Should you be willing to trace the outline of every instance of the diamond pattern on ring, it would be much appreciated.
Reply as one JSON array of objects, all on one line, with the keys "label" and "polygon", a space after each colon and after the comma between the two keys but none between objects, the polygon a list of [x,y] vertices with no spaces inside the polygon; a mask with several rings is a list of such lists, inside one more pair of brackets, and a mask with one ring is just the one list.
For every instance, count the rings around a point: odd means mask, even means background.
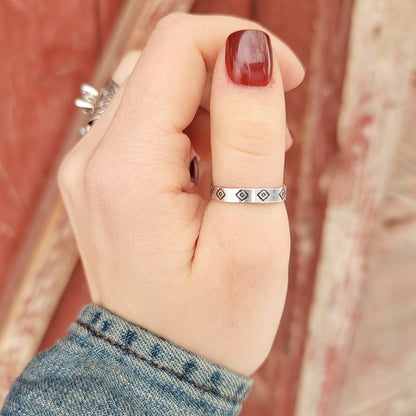
[{"label": "diamond pattern on ring", "polygon": [[270,195],[270,193],[265,189],[263,189],[257,193],[258,198],[262,200],[263,201],[265,201]]},{"label": "diamond pattern on ring", "polygon": [[243,189],[240,189],[236,194],[237,198],[242,202],[249,196],[247,192]]},{"label": "diamond pattern on ring", "polygon": [[283,185],[279,187],[271,188],[231,188],[216,186],[211,183],[210,189],[211,199],[215,199],[224,202],[257,203],[275,203],[284,202],[287,194],[286,185]]},{"label": "diamond pattern on ring", "polygon": [[219,200],[222,200],[225,196],[226,195],[223,189],[221,188],[220,188],[216,191],[216,195]]}]

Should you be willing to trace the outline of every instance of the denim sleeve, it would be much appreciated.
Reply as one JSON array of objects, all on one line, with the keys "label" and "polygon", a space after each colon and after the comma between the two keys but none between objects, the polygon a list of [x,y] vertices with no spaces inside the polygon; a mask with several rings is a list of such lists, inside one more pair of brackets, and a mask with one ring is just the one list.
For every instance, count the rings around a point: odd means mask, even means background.
[{"label": "denim sleeve", "polygon": [[71,326],[67,337],[59,340],[53,347],[34,358],[13,385],[1,411],[1,416],[98,415],[102,416],[199,415],[203,416],[216,415],[237,415],[252,385],[252,379],[243,377],[183,349],[141,327],[128,322],[97,305],[87,305],[80,313],[76,322]]}]

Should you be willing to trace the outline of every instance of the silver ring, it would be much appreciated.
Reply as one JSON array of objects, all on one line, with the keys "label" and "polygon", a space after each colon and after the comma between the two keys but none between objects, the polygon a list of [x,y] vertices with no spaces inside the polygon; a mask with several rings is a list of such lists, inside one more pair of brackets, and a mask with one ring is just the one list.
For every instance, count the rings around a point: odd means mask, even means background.
[{"label": "silver ring", "polygon": [[211,185],[211,199],[222,202],[237,203],[279,203],[285,201],[286,197],[286,185],[282,185],[281,187],[273,188],[230,188],[219,186]]},{"label": "silver ring", "polygon": [[81,87],[81,97],[75,100],[75,105],[83,110],[84,113],[91,115],[86,126],[82,127],[80,130],[81,135],[84,135],[91,127],[94,121],[99,118],[109,104],[112,98],[119,89],[119,85],[112,80],[109,80],[99,93],[95,88],[88,84],[83,84]]}]

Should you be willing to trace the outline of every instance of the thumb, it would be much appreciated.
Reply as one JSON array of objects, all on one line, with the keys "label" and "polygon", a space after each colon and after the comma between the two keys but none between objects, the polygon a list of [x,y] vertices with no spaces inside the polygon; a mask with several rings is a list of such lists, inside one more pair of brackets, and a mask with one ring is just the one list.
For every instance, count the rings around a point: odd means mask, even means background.
[{"label": "thumb", "polygon": [[284,90],[277,61],[272,49],[269,36],[264,32],[256,30],[236,31],[228,37],[225,48],[219,55],[213,77],[211,100],[211,135],[213,184],[218,186],[256,188],[281,186],[283,182],[283,175],[285,148],[285,130],[286,122],[284,98]]},{"label": "thumb", "polygon": [[[236,369],[242,374],[250,374],[257,369],[270,350],[282,313],[287,286],[288,264],[290,247],[288,222],[284,203],[228,203],[215,192],[218,199],[210,201],[205,211],[193,265],[209,272],[208,281],[212,282],[212,276],[216,276],[220,283],[219,297],[223,299],[226,311],[224,320],[228,323],[227,339],[238,340],[239,351],[226,359],[229,367]],[[270,195],[264,188],[277,188],[283,184],[285,145],[285,112],[283,88],[278,64],[267,33],[255,30],[246,30],[232,33],[228,38],[224,49],[219,53],[213,76],[210,108],[211,120],[211,140],[213,185],[230,189],[230,198],[236,202],[245,200],[245,188],[256,188],[255,194],[264,202]]]}]

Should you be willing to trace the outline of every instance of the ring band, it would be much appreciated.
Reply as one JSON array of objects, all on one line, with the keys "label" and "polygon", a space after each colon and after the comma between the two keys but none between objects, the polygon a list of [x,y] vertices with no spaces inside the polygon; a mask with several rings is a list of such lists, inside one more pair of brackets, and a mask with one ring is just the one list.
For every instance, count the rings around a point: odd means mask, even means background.
[{"label": "ring band", "polygon": [[94,108],[91,114],[91,116],[88,122],[89,125],[93,125],[91,124],[102,115],[106,108],[109,104],[111,100],[120,87],[111,78],[104,86],[97,97],[94,103]]},{"label": "ring band", "polygon": [[211,185],[211,199],[222,202],[235,203],[279,203],[285,201],[286,197],[286,185],[275,188],[230,188],[219,186]]},{"label": "ring band", "polygon": [[75,100],[75,105],[78,107],[83,109],[84,113],[91,114],[87,124],[79,130],[82,136],[91,128],[94,121],[98,119],[102,114],[119,88],[119,85],[110,79],[104,86],[99,93],[94,87],[84,83],[81,87],[81,97]]}]

